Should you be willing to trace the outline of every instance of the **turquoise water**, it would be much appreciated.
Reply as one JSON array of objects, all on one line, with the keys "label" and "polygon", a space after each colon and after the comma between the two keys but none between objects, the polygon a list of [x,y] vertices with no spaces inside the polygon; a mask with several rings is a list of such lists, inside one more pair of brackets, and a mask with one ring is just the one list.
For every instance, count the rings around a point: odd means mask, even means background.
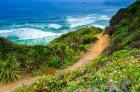
[{"label": "turquoise water", "polygon": [[128,0],[123,0],[125,1],[122,5],[122,2],[101,2],[103,3],[90,2],[46,2],[24,1],[20,0],[23,2],[16,2],[18,1],[12,2],[0,1],[0,36],[4,37],[18,44],[26,44],[31,45],[42,44],[46,44],[51,41],[57,37],[61,36],[61,35],[69,32],[74,31],[79,28],[85,26],[94,26],[98,27],[103,28],[108,25],[111,18],[118,10],[120,8],[128,6],[128,5],[133,2]]}]

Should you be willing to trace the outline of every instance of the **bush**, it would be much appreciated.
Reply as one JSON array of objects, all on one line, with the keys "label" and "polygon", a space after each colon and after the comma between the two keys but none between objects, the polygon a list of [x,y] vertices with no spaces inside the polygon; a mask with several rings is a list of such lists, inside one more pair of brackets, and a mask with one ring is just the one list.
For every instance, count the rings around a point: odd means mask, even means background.
[{"label": "bush", "polygon": [[43,77],[39,79],[33,83],[33,88],[35,92],[61,92],[61,88],[63,87],[62,82],[58,79],[54,77]]},{"label": "bush", "polygon": [[32,92],[34,91],[30,91],[32,90],[28,87],[25,86],[17,88],[12,92]]},{"label": "bush", "polygon": [[83,52],[87,51],[91,46],[91,44],[95,43],[97,39],[96,37],[95,37],[97,33],[101,33],[103,30],[98,28],[92,27],[85,27],[87,28],[83,28],[76,31],[65,34],[51,42],[47,45],[38,45],[34,46],[20,45],[15,44],[3,38],[0,38],[0,59],[5,60],[9,57],[12,57],[16,59],[16,61],[20,63],[20,68],[22,71],[23,69],[25,73],[30,73],[35,70],[39,70],[40,66],[44,64],[45,65],[49,67],[47,68],[51,68],[58,69],[66,67],[76,62],[81,57]]},{"label": "bush", "polygon": [[3,83],[7,83],[15,81],[19,79],[20,77],[21,79],[21,71],[19,70],[20,64],[16,62],[15,62],[12,60],[8,60],[6,61],[0,61],[0,82]]}]

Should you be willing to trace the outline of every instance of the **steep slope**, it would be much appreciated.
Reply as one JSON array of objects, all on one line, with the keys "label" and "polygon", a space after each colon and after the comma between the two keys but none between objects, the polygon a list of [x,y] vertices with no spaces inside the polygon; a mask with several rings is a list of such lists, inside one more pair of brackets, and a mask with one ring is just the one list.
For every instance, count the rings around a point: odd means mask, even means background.
[{"label": "steep slope", "polygon": [[90,62],[90,61],[95,59],[103,53],[103,52],[107,47],[109,43],[110,38],[109,35],[101,33],[102,34],[98,34],[97,36],[98,40],[94,45],[93,43],[93,47],[89,50],[89,52],[84,55],[80,60],[71,66],[65,69],[67,71],[76,70],[83,67]]},{"label": "steep slope", "polygon": [[24,90],[29,90],[26,92],[86,92],[90,91],[97,92],[139,92],[140,90],[140,52],[139,45],[140,25],[139,27],[140,21],[140,1],[137,1],[126,9],[122,9],[112,18],[110,26],[108,28],[108,32],[112,37],[112,39],[109,47],[107,53],[105,53],[97,59],[92,61],[85,67],[78,70],[68,72],[64,73],[61,73],[53,77],[50,76],[41,78],[33,83],[31,87],[25,87],[17,89],[15,92],[21,92]]},{"label": "steep slope", "polygon": [[74,32],[73,32],[63,35],[60,37],[51,42],[47,46],[41,45],[32,46],[22,45],[18,45],[11,42],[6,39],[2,38],[0,38],[0,63],[5,62],[3,61],[13,60],[11,61],[20,63],[20,68],[21,72],[27,74],[27,73],[34,74],[34,73],[39,74],[42,72],[44,72],[51,68],[54,69],[59,69],[64,68],[76,62],[81,56],[84,53],[90,48],[92,47],[90,46],[98,40],[96,36],[96,34],[100,33],[104,30],[97,28],[93,27],[89,27],[87,28],[82,28]]},{"label": "steep slope", "polygon": [[[93,43],[93,47],[87,52],[88,53],[84,55],[78,62],[71,66],[63,70],[58,70],[59,73],[61,71],[65,72],[63,71],[67,72],[71,70],[76,70],[76,69],[84,67],[89,61],[98,57],[105,49],[108,45],[108,44],[110,37],[106,34],[101,33],[97,35],[98,40],[94,45]],[[39,77],[26,77],[22,79],[13,83],[8,84],[6,85],[0,86],[1,90],[0,88],[0,92],[10,92],[14,90],[15,88],[20,87],[23,85],[29,86],[31,85],[33,81],[37,80]]]},{"label": "steep slope", "polygon": [[112,53],[112,52],[126,48],[140,48],[139,45],[140,47],[140,1],[138,1],[136,2],[127,8],[123,9],[120,9],[118,13],[114,16],[110,22],[109,30],[108,30],[110,35],[112,35],[112,39],[110,47],[110,53]]}]

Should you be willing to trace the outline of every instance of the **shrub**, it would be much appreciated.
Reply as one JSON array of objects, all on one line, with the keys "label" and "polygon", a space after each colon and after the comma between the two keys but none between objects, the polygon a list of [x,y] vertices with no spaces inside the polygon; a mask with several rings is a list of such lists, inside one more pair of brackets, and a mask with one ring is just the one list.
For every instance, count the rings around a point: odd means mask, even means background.
[{"label": "shrub", "polygon": [[18,80],[21,76],[21,71],[19,69],[20,64],[16,62],[15,62],[12,60],[9,60],[5,61],[0,61],[0,82],[3,83],[7,83],[12,82]]},{"label": "shrub", "polygon": [[36,92],[61,92],[61,88],[63,87],[61,80],[58,79],[54,77],[43,77],[39,79],[33,83],[33,88],[35,91]]},{"label": "shrub", "polygon": [[31,90],[29,87],[24,86],[17,88],[12,92],[34,92],[32,91]]},{"label": "shrub", "polygon": [[40,66],[43,64],[47,66],[50,68],[58,69],[66,67],[74,63],[81,57],[83,52],[87,51],[87,48],[88,50],[95,41],[96,43],[97,38],[95,37],[97,33],[101,33],[103,30],[98,28],[92,27],[85,27],[87,28],[83,28],[76,31],[65,34],[58,38],[57,38],[51,42],[47,45],[38,45],[34,46],[20,45],[15,44],[3,38],[0,38],[0,59],[5,60],[9,57],[12,57],[16,59],[16,61],[20,63],[20,68],[22,71],[23,69],[25,73],[30,73],[35,70],[39,70]]}]

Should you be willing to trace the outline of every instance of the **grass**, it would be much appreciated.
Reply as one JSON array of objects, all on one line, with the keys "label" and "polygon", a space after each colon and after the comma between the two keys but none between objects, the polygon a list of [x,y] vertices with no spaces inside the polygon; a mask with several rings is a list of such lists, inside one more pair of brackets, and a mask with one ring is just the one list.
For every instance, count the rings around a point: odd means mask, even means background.
[{"label": "grass", "polygon": [[21,78],[22,75],[20,69],[19,71],[20,64],[13,61],[14,60],[9,60],[7,61],[0,61],[0,83],[3,84],[12,82],[17,80]]},{"label": "grass", "polygon": [[[14,67],[18,70],[24,75],[28,74],[33,75],[40,75],[48,72],[53,71],[56,69],[61,69],[71,65],[77,61],[82,55],[84,53],[90,48],[92,44],[93,44],[98,40],[96,36],[98,34],[102,32],[103,32],[103,30],[99,28],[92,27],[88,27],[86,28],[82,28],[76,31],[65,34],[51,42],[47,45],[38,45],[32,46],[22,45],[18,45],[4,38],[0,38],[0,59],[2,63],[10,61],[13,65],[16,64],[12,67]],[[7,71],[8,68],[4,68],[4,71]],[[10,59],[11,58],[13,59],[11,62]],[[16,65],[18,63],[18,68]],[[11,76],[13,75],[9,76],[9,77],[13,77]],[[3,72],[4,74],[6,73],[4,72]],[[3,80],[2,78],[1,82]],[[8,77],[8,75],[6,76]],[[17,77],[16,79],[18,79]]]},{"label": "grass", "polygon": [[[29,87],[27,88],[31,88],[36,92],[73,92],[77,91],[84,92],[90,91],[109,92],[136,92],[140,91],[140,83],[139,85],[140,79],[140,51],[139,47],[138,49],[139,43],[137,43],[139,39],[139,35],[140,25],[139,27],[140,19],[140,15],[139,17],[140,11],[140,2],[138,1],[133,4],[127,8],[125,10],[123,15],[124,17],[120,22],[120,23],[115,25],[116,29],[112,37],[111,43],[109,49],[110,53],[105,53],[101,56],[96,59],[97,60],[92,60],[91,63],[87,64],[86,67],[82,68],[78,70],[62,73],[59,73],[53,77],[51,76],[44,77],[37,80]],[[70,41],[65,43],[67,43],[67,44],[71,43],[72,45],[71,45],[73,49],[77,48],[76,50],[80,50],[79,46],[75,48],[75,43],[74,46]],[[65,35],[55,41],[59,40],[60,41],[63,37],[64,43],[67,38],[65,38],[69,35]],[[134,43],[138,45],[135,48]],[[69,34],[73,35],[73,32]],[[81,42],[78,42],[79,45]],[[90,36],[85,36],[88,37]]]}]

